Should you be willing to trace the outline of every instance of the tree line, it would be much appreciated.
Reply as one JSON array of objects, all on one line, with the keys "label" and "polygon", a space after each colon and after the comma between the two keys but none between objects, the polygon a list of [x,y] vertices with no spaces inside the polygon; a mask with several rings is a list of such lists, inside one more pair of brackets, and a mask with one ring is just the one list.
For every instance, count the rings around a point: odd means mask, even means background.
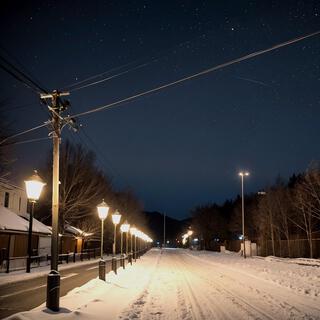
[{"label": "tree line", "polygon": [[[245,237],[257,243],[260,255],[268,255],[288,257],[320,257],[320,169],[319,164],[314,163],[303,173],[291,176],[287,181],[279,177],[274,184],[268,187],[262,192],[245,195]],[[226,201],[222,206],[214,203],[198,206],[191,210],[193,227],[200,238],[202,248],[216,250],[221,243],[234,250],[238,250],[240,246],[240,240],[242,233],[242,226],[241,199],[239,195],[235,199]]]}]

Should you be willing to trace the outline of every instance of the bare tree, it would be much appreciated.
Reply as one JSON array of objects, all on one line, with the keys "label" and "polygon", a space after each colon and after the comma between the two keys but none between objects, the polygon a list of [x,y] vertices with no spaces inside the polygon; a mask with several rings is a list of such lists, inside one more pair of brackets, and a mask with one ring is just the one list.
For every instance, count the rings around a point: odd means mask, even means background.
[{"label": "bare tree", "polygon": [[[73,145],[67,141],[61,148],[60,165],[60,197],[59,224],[62,231],[66,220],[72,224],[77,225],[77,221],[82,221],[86,218],[90,219],[96,216],[96,207],[104,198],[106,202],[111,203],[113,198],[113,194],[111,182],[106,176],[95,164],[95,158],[93,153],[87,150],[80,145]],[[51,164],[49,163],[46,171],[48,175],[47,181],[51,181]],[[51,204],[51,194],[47,191],[47,201]],[[52,184],[48,184],[49,190]]]}]

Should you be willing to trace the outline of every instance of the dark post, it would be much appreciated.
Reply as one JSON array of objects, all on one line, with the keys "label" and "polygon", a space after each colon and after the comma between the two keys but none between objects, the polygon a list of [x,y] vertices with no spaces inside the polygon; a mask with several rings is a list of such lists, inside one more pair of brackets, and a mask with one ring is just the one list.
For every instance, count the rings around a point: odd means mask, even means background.
[{"label": "dark post", "polygon": [[28,239],[28,254],[26,270],[27,273],[30,273],[31,268],[32,250],[32,231],[33,221],[34,207],[35,201],[30,202],[32,203],[31,212],[29,216],[29,222]]}]

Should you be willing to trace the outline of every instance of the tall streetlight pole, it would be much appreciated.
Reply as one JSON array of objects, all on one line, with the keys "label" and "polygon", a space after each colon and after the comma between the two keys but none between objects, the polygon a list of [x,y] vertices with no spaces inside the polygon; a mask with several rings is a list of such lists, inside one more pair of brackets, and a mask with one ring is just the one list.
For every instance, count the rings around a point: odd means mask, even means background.
[{"label": "tall streetlight pole", "polygon": [[166,213],[164,213],[164,219],[163,224],[164,222],[163,229],[163,248],[165,248],[166,242]]},{"label": "tall streetlight pole", "polygon": [[39,198],[41,194],[42,190],[45,185],[45,184],[41,178],[38,174],[36,170],[34,170],[34,174],[27,180],[25,182],[26,190],[28,199],[31,203],[32,204],[31,211],[29,218],[28,242],[28,255],[26,269],[26,273],[30,273],[31,268],[32,250],[32,230],[33,224],[34,206],[36,202]]},{"label": "tall streetlight pole", "polygon": [[97,209],[99,217],[101,220],[101,245],[99,267],[99,279],[106,281],[105,280],[105,261],[103,257],[103,252],[104,232],[104,220],[107,218],[109,210],[109,206],[106,204],[104,200],[103,199],[102,203],[97,206]]},{"label": "tall streetlight pole", "polygon": [[246,257],[245,240],[245,228],[244,211],[244,178],[245,176],[249,176],[249,172],[239,172],[239,176],[241,177],[241,181],[242,199],[242,235],[243,251],[243,255],[245,259]]}]

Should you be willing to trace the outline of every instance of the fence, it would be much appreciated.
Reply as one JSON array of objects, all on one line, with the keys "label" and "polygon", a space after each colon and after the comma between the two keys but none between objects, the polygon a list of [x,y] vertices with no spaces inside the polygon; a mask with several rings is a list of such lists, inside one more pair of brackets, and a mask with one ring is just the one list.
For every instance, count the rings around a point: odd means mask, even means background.
[{"label": "fence", "polygon": [[[256,240],[252,239],[252,242],[257,242],[257,254],[261,256],[267,256],[274,255],[279,257],[302,258],[310,258],[310,248],[309,243],[307,239],[292,239],[288,241],[286,240],[278,240],[278,239],[274,241],[274,251],[273,249],[272,240]],[[230,241],[226,241],[226,249],[232,251],[239,252],[241,244],[241,240],[232,240]],[[320,239],[313,239],[312,243],[313,251],[313,258],[320,258]]]},{"label": "fence", "polygon": [[[59,254],[59,264],[67,263],[71,262],[76,263],[74,262],[80,261],[94,259],[100,256],[100,248],[94,248],[92,249],[86,249],[79,253],[72,252],[64,254]],[[15,271],[22,270],[26,268],[27,256],[22,256],[20,257],[2,257],[0,260],[0,272],[4,272],[8,273],[11,271]],[[46,266],[50,264],[51,259],[51,255],[47,255],[39,256],[41,255],[31,256],[31,268]]]}]

